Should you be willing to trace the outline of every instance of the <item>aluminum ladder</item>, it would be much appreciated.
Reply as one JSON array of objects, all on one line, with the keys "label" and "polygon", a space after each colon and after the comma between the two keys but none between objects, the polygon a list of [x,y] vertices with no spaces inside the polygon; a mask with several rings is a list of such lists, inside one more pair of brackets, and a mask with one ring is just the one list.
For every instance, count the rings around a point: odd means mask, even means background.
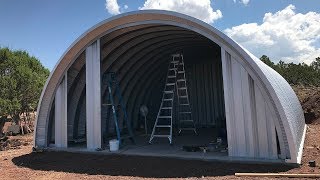
[{"label": "aluminum ladder", "polygon": [[[128,138],[129,139],[134,143],[135,143],[134,137],[130,121],[128,118],[126,108],[123,102],[123,99],[120,90],[119,85],[117,81],[115,72],[108,72],[103,75],[103,84],[108,86],[107,87],[108,91],[108,95],[106,96],[105,103],[102,105],[106,105],[112,108],[113,118],[116,132],[117,136],[117,140],[119,140],[119,146],[121,145],[123,140]],[[120,115],[120,111],[116,111],[118,110],[118,106],[120,106],[123,114],[123,122],[124,122],[126,126],[128,131],[128,135],[127,136],[123,136],[121,135],[121,131],[119,125],[118,116]],[[114,95],[117,96],[119,104],[117,106],[115,103]],[[107,122],[108,124],[108,119]]]},{"label": "aluminum ladder", "polygon": [[165,86],[163,92],[162,100],[160,106],[155,123],[154,124],[152,132],[149,141],[150,145],[155,137],[162,138],[168,138],[170,144],[172,144],[172,137],[173,113],[174,101],[176,86],[176,81],[177,67],[178,61],[176,60],[176,56],[172,55],[172,59],[169,63],[166,81]]},{"label": "aluminum ladder", "polygon": [[178,102],[177,108],[178,110],[178,121],[179,119],[178,128],[179,129],[178,134],[179,134],[183,131],[193,131],[197,136],[197,132],[194,120],[193,119],[192,113],[192,109],[190,104],[188,92],[187,83],[185,71],[185,66],[183,56],[183,54],[177,54],[174,56],[176,56],[179,62],[178,61],[177,69],[176,86],[176,90]]}]

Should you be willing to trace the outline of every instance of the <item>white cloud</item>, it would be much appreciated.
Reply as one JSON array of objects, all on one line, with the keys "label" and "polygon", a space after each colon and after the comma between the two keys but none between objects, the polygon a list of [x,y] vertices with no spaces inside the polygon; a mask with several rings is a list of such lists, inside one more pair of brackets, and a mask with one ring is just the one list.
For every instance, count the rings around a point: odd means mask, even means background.
[{"label": "white cloud", "polygon": [[129,8],[128,5],[125,4],[124,7],[124,9],[128,9]]},{"label": "white cloud", "polygon": [[[239,2],[244,4],[245,5],[246,5],[251,1],[249,0],[239,0]],[[238,0],[233,0],[234,3],[238,2],[236,1]]]},{"label": "white cloud", "polygon": [[208,23],[212,23],[216,20],[222,18],[222,14],[220,10],[218,10],[214,11],[211,5],[211,4],[210,0],[146,0],[143,6],[144,7],[138,8],[141,9],[154,9],[169,10],[178,12],[186,14],[194,17],[204,21]]},{"label": "white cloud", "polygon": [[241,0],[242,3],[246,5],[251,1],[249,0]]},{"label": "white cloud", "polygon": [[298,63],[304,62],[308,64],[314,60],[315,58],[320,56],[320,13],[313,12],[309,12],[305,14],[297,13],[295,11],[295,6],[291,5],[282,10],[275,13],[265,13],[262,24],[253,23],[245,24],[226,29],[224,32],[240,44],[246,48],[258,57],[260,57],[265,54],[275,61],[284,60],[282,61]]},{"label": "white cloud", "polygon": [[109,14],[110,13],[111,15],[115,15],[120,14],[120,8],[118,4],[117,0],[106,0],[106,8]]}]

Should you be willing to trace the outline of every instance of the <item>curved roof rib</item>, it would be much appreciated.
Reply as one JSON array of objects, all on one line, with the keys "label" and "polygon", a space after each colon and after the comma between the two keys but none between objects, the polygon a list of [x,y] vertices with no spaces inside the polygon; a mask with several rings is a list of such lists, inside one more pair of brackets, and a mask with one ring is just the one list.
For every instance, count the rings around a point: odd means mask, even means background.
[{"label": "curved roof rib", "polygon": [[[90,29],[77,39],[65,52],[51,73],[42,92],[38,107],[38,114],[36,122],[36,129],[34,142],[35,146],[44,147],[48,145],[48,136],[49,116],[57,87],[63,78],[64,74],[72,67],[73,73],[70,84],[71,89],[77,89],[77,93],[69,92],[68,98],[71,114],[67,117],[76,120],[68,123],[71,127],[79,121],[79,111],[83,108],[85,84],[85,70],[84,51],[91,43],[99,39],[101,44],[101,74],[107,71],[119,71],[119,83],[124,93],[124,100],[127,105],[129,114],[137,114],[139,105],[146,102],[151,96],[147,89],[156,89],[155,83],[160,80],[166,66],[166,56],[174,52],[185,48],[197,46],[204,47],[210,46],[223,49],[232,54],[250,75],[257,82],[270,103],[278,119],[275,123],[279,128],[278,135],[281,139],[282,145],[286,150],[286,156],[289,162],[296,163],[300,162],[304,139],[305,129],[304,118],[301,106],[295,94],[288,83],[276,72],[224,34],[213,27],[197,19],[181,14],[167,11],[151,10],[144,10],[122,14],[103,21]],[[138,96],[138,93],[145,93],[147,96]],[[102,87],[102,92],[106,92],[106,87]],[[70,131],[75,131],[75,128],[71,128]],[[141,88],[145,86],[148,88]]]}]

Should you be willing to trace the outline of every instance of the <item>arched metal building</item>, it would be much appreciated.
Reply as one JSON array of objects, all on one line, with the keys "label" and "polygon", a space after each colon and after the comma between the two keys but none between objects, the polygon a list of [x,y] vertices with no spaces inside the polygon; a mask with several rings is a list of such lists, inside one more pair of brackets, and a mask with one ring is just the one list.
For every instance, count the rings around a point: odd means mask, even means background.
[{"label": "arched metal building", "polygon": [[135,129],[139,128],[141,119],[139,115],[139,107],[144,104],[149,108],[149,116],[150,126],[154,121],[160,104],[163,86],[171,53],[180,52],[184,54],[190,91],[191,102],[196,123],[198,128],[215,127],[226,128],[228,149],[227,157],[239,157],[243,160],[273,160],[290,163],[300,163],[301,159],[306,128],[302,109],[294,92],[286,81],[276,72],[224,34],[208,24],[188,16],[173,12],[153,10],[126,13],[113,17],[98,24],[87,31],[73,43],[61,58],[51,73],[44,88],[39,102],[34,143],[36,148],[52,147],[76,149],[78,146],[71,146],[69,142],[83,138],[86,142],[85,149],[92,150],[103,147],[104,130],[111,125],[107,123],[108,115],[102,102],[106,92],[106,88],[101,82],[102,75],[106,72],[117,72],[120,87],[129,117]]}]

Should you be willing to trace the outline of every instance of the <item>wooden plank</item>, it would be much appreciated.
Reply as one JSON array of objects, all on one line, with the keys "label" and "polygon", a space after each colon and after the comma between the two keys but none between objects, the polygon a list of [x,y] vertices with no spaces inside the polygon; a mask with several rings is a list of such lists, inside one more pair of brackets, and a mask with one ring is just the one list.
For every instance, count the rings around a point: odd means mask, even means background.
[{"label": "wooden plank", "polygon": [[296,178],[320,178],[320,174],[291,174],[275,173],[235,173],[235,176],[244,177],[242,176],[253,177],[272,177],[274,178],[279,177]]}]

